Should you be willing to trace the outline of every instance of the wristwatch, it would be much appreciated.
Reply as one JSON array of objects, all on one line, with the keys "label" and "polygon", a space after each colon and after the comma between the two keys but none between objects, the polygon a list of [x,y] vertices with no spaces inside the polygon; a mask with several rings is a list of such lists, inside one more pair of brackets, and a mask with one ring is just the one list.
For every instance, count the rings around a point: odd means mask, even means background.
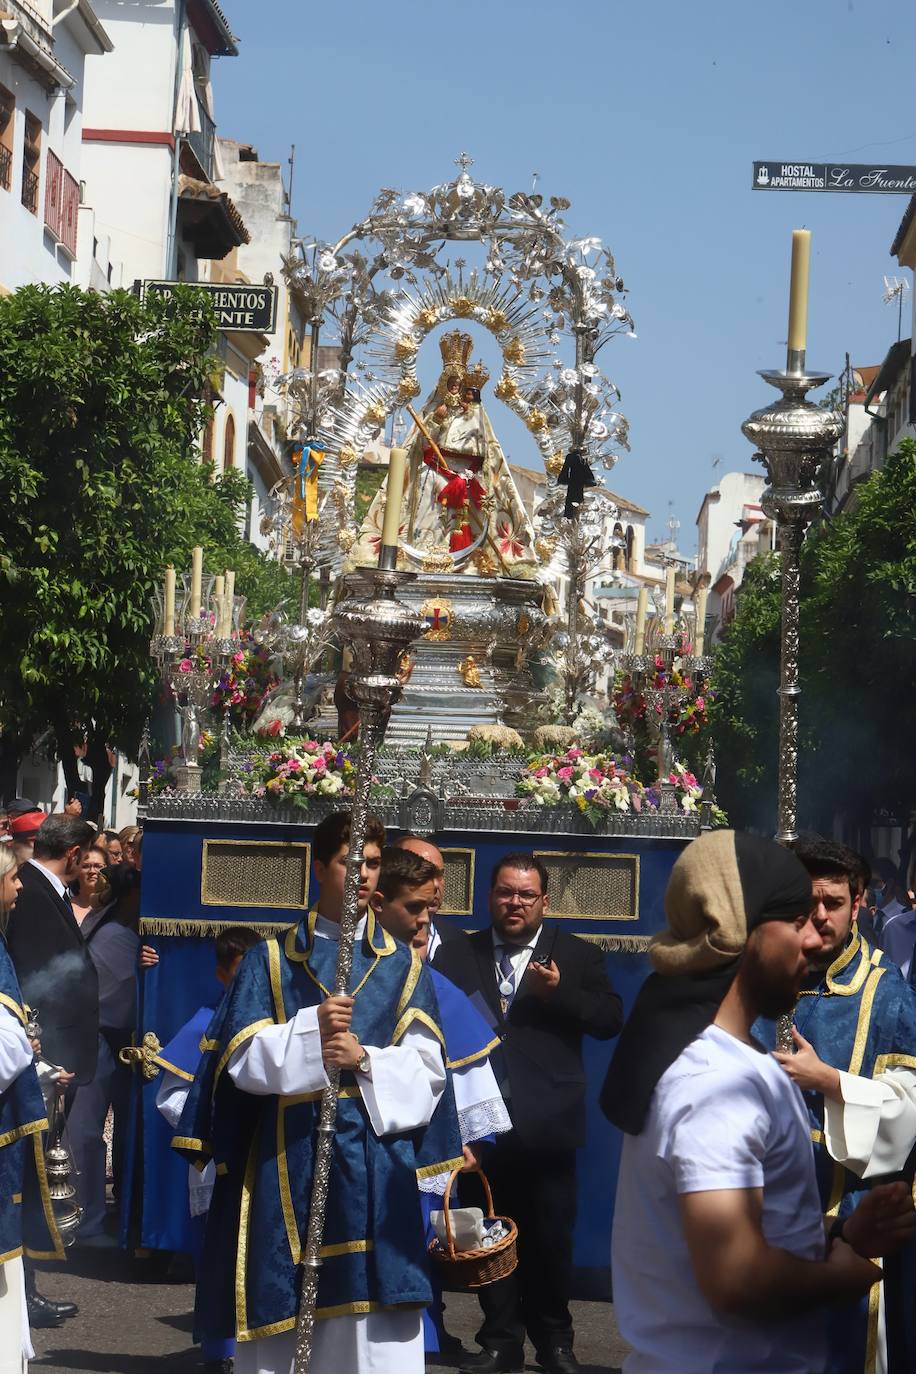
[{"label": "wristwatch", "polygon": [[361,1073],[366,1074],[370,1071],[371,1065],[370,1057],[365,1048],[361,1048],[361,1052],[356,1064],[356,1070]]}]

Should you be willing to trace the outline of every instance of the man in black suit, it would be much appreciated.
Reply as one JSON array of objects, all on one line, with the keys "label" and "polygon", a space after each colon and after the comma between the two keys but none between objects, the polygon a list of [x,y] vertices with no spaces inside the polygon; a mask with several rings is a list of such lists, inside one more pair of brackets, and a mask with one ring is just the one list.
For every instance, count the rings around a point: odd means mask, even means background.
[{"label": "man in black suit", "polygon": [[42,1032],[42,1054],[71,1074],[76,1085],[90,1082],[96,1070],[98,1035],[98,979],[88,948],[72,910],[68,888],[77,875],[80,862],[96,833],[86,821],[64,814],[52,814],[44,820],[36,835],[33,856],[19,871],[23,889],[12,913],[7,934],[7,944],[26,1003],[38,1011]]},{"label": "man in black suit", "polygon": [[[25,1002],[40,1014],[42,1057],[61,1067],[72,1084],[89,1083],[95,1073],[98,1041],[98,978],[69,899],[69,886],[77,875],[82,857],[94,838],[94,829],[83,820],[64,814],[52,814],[43,821],[35,836],[33,855],[18,871],[23,886],[9,922],[6,939]],[[30,1260],[23,1261],[28,1313],[32,1327],[58,1327],[64,1319],[77,1314],[77,1304],[48,1300],[37,1291],[35,1271]]]},{"label": "man in black suit", "polygon": [[453,942],[465,942],[467,934],[438,915],[444,896],[444,857],[436,845],[420,836],[407,832],[394,842],[394,847],[406,849],[435,866],[439,871],[439,876],[435,881],[435,898],[429,909],[430,929],[427,956],[429,962],[438,967],[437,957],[445,946]]},{"label": "man in black suit", "polygon": [[547,871],[532,853],[505,856],[492,872],[490,898],[492,927],[442,949],[435,966],[468,994],[483,997],[502,1044],[490,1057],[514,1125],[487,1150],[483,1165],[492,1186],[497,1211],[512,1217],[519,1227],[519,1267],[513,1274],[479,1290],[483,1322],[477,1338],[483,1352],[467,1359],[460,1369],[477,1374],[498,1374],[523,1368],[526,1330],[546,1374],[571,1374],[580,1367],[573,1353],[573,1329],[568,1305],[572,1264],[572,1239],[576,1208],[576,1151],[585,1141],[585,1083],[581,1045],[583,1034],[606,1040],[619,1033],[623,1021],[621,1001],[608,984],[603,954],[595,947],[556,927],[548,933],[542,925],[547,907]]}]

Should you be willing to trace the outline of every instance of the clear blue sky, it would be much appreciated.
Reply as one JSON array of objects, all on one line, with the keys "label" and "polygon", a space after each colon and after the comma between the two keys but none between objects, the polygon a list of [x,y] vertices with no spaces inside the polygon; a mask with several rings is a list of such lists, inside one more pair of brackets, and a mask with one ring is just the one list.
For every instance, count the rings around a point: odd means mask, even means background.
[{"label": "clear blue sky", "polygon": [[[651,510],[650,536],[662,536],[672,500],[684,550],[695,549],[695,519],[703,494],[724,470],[753,470],[740,422],[775,395],[754,370],[783,365],[790,232],[802,224],[814,231],[808,362],[837,374],[848,349],[856,365],[879,362],[896,336],[896,308],[882,303],[883,275],[900,273],[888,250],[907,203],[906,197],[751,191],[753,159],[916,163],[914,6],[897,0],[706,0],[689,5],[680,0],[465,0],[460,6],[388,0],[317,5],[313,0],[222,0],[241,47],[239,59],[220,59],[213,79],[220,133],[256,144],[262,160],[286,160],[291,142],[297,146],[293,207],[301,233],[333,240],[366,212],[380,186],[423,190],[456,174],[452,159],[465,147],[476,160],[471,174],[509,190],[530,189],[532,171],[540,172],[539,190],[571,199],[566,221],[571,234],[596,234],[615,251],[639,338],[613,340],[599,358],[620,389],[633,445],[608,478],[610,487]],[[538,466],[537,451],[514,429],[508,444],[514,462]]]}]

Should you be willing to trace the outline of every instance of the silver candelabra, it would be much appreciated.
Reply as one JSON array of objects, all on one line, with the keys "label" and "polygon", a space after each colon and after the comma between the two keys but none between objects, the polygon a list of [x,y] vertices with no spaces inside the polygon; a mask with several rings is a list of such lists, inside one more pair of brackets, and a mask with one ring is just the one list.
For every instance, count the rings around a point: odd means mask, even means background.
[{"label": "silver candelabra", "polygon": [[759,449],[755,457],[765,465],[769,482],[762,496],[763,511],[776,522],[781,562],[781,663],[779,688],[777,840],[786,844],[797,838],[797,806],[799,671],[800,553],[805,530],[822,505],[823,497],[816,483],[819,469],[843,432],[841,415],[821,408],[805,398],[808,391],[825,383],[831,374],[806,370],[804,350],[793,350],[788,354],[786,371],[763,371],[759,374],[782,393],[777,402],[754,412],[742,426],[743,434]]},{"label": "silver candelabra", "polygon": [[199,760],[202,714],[209,706],[212,696],[238,647],[239,628],[245,605],[245,597],[235,595],[228,620],[222,619],[223,634],[219,633],[222,609],[216,604],[214,576],[208,575],[201,579],[200,610],[192,616],[191,593],[188,577],[183,578],[176,597],[174,625],[171,633],[165,634],[165,611],[161,591],[153,597],[155,627],[149,651],[158,664],[162,679],[174,697],[181,719],[181,763],[175,772],[178,793],[191,794],[201,791],[201,770]]},{"label": "silver candelabra", "polygon": [[[352,651],[353,661],[347,690],[358,707],[360,723],[359,750],[351,816],[351,837],[347,863],[334,990],[334,996],[348,995],[358,914],[358,898],[370,793],[378,749],[382,743],[389,712],[401,693],[400,663],[405,650],[423,632],[424,620],[396,597],[398,588],[413,580],[414,574],[382,569],[368,569],[349,575],[344,582],[344,595],[332,619],[341,642]],[[295,1374],[307,1374],[311,1361],[323,1236],[338,1106],[339,1070],[331,1068],[321,1099],[306,1243],[303,1261],[303,1282],[295,1336]]]},{"label": "silver candelabra", "polygon": [[[670,814],[677,811],[676,788],[668,779],[676,761],[671,729],[686,702],[703,695],[713,663],[711,656],[683,653],[684,636],[679,632],[658,634],[649,652],[623,654],[620,659],[621,669],[630,675],[635,690],[645,696],[647,708],[647,720],[656,734],[656,760],[660,793],[659,812]],[[675,681],[676,666],[685,681]]]}]

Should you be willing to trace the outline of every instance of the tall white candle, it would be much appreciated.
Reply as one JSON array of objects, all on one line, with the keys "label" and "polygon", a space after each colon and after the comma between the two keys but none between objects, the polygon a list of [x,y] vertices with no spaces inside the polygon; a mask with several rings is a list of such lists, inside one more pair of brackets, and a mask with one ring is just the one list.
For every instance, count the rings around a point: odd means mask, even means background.
[{"label": "tall white candle", "polygon": [[805,351],[806,344],[811,244],[811,234],[809,230],[799,229],[793,231],[790,277],[790,291],[788,337],[788,351]]},{"label": "tall white candle", "polygon": [[174,566],[170,564],[166,567],[164,589],[164,609],[163,634],[172,637],[175,633],[175,601],[176,579]]},{"label": "tall white candle", "polygon": [[213,592],[214,624],[215,632],[218,637],[224,637],[225,605],[224,595],[225,587],[225,580],[223,575],[217,574],[214,580]]},{"label": "tall white candle", "polygon": [[643,652],[645,645],[646,623],[648,596],[648,589],[644,586],[639,589],[637,603],[635,630],[635,653],[640,656]]},{"label": "tall white candle", "polygon": [[231,637],[233,630],[233,622],[235,574],[235,570],[227,570],[225,574],[225,620],[224,637]]},{"label": "tall white candle", "polygon": [[385,508],[381,540],[382,546],[397,546],[399,542],[400,513],[405,479],[407,451],[403,448],[393,447],[390,451],[387,480]]},{"label": "tall white candle", "polygon": [[668,566],[666,573],[665,611],[664,626],[664,634],[669,635],[673,634],[674,624],[675,573],[674,566]]},{"label": "tall white candle", "polygon": [[696,611],[696,628],[694,648],[694,654],[699,657],[703,654],[705,642],[705,623],[708,593],[707,588],[702,587],[697,594],[695,603]]},{"label": "tall white candle", "polygon": [[200,617],[201,601],[202,575],[203,564],[202,560],[203,552],[201,546],[195,546],[192,550],[192,566],[189,617],[193,622]]}]

